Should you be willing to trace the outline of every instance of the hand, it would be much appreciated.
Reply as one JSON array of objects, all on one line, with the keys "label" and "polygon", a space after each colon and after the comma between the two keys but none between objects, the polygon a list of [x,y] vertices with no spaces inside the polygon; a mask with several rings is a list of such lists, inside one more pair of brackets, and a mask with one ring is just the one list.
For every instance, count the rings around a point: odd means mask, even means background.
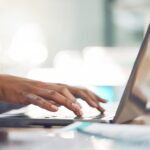
[{"label": "hand", "polygon": [[82,116],[82,113],[80,105],[76,102],[76,98],[81,98],[86,101],[89,105],[97,109],[102,112],[104,112],[104,110],[99,104],[99,102],[106,103],[107,101],[101,98],[100,98],[90,91],[86,89],[74,87],[72,86],[62,84],[46,83],[42,82],[18,77],[7,75],[0,75],[0,100],[4,100],[11,103],[22,104],[28,105],[29,104],[33,104],[53,112],[57,111],[61,105],[62,105],[74,112],[77,116]]}]

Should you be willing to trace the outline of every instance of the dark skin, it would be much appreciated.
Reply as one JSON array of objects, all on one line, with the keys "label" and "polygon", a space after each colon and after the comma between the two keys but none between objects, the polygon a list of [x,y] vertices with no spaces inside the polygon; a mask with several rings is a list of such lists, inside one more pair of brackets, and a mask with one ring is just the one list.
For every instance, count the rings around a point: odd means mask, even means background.
[{"label": "dark skin", "polygon": [[95,108],[101,112],[103,113],[104,109],[101,107],[99,103],[106,103],[107,101],[97,96],[92,92],[87,89],[81,88],[76,87],[63,84],[47,83],[39,81],[32,80],[9,75],[0,75],[0,101],[4,101],[17,104],[26,104],[24,105],[32,104],[36,105],[49,111],[54,112],[58,111],[59,107],[63,105],[64,106],[72,111],[78,116],[82,116],[82,112],[81,109],[80,104],[76,102],[76,98],[80,98],[86,101],[91,107]]}]

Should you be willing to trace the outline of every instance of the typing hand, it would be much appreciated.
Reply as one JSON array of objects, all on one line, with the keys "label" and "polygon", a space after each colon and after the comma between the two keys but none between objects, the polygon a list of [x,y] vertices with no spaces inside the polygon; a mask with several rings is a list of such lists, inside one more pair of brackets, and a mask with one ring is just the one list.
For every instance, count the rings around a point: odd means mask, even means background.
[{"label": "typing hand", "polygon": [[33,104],[45,109],[53,112],[58,111],[60,105],[61,106],[62,105],[74,112],[77,116],[82,116],[82,112],[81,109],[80,104],[76,102],[76,98],[80,98],[86,101],[90,106],[95,108],[99,110],[100,112],[104,112],[104,110],[99,104],[100,102],[104,103],[108,102],[107,101],[97,96],[92,92],[86,89],[71,86],[62,84],[47,83],[18,77],[7,75],[0,75],[0,100],[4,100],[11,103],[22,104],[28,105],[29,104]]}]

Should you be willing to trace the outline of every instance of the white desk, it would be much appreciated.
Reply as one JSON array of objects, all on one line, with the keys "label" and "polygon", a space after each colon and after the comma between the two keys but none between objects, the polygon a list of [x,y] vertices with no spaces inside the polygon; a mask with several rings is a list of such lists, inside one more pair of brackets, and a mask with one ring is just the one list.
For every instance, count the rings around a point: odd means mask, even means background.
[{"label": "white desk", "polygon": [[[33,149],[40,150],[49,150],[47,149],[56,150],[107,150],[131,150],[129,149],[138,150],[143,150],[150,149],[150,144],[145,147],[145,143],[124,143],[116,141],[114,141],[106,139],[100,139],[93,136],[87,136],[83,134],[81,134],[77,132],[67,132],[60,134],[53,134],[53,132],[55,128],[46,129],[42,128],[31,128],[27,129],[21,128],[1,128],[0,131],[0,150],[19,150],[17,149],[26,150],[35,150]],[[144,116],[146,117],[141,117],[135,121],[137,124],[150,125],[150,117],[148,116]]]}]

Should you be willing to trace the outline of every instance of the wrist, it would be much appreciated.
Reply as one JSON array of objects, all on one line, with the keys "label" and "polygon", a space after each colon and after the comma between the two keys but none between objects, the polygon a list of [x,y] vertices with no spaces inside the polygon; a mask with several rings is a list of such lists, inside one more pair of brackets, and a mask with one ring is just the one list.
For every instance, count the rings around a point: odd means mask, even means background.
[{"label": "wrist", "polygon": [[0,75],[0,101],[3,100],[4,100],[4,80],[5,82],[4,77],[7,75]]}]

